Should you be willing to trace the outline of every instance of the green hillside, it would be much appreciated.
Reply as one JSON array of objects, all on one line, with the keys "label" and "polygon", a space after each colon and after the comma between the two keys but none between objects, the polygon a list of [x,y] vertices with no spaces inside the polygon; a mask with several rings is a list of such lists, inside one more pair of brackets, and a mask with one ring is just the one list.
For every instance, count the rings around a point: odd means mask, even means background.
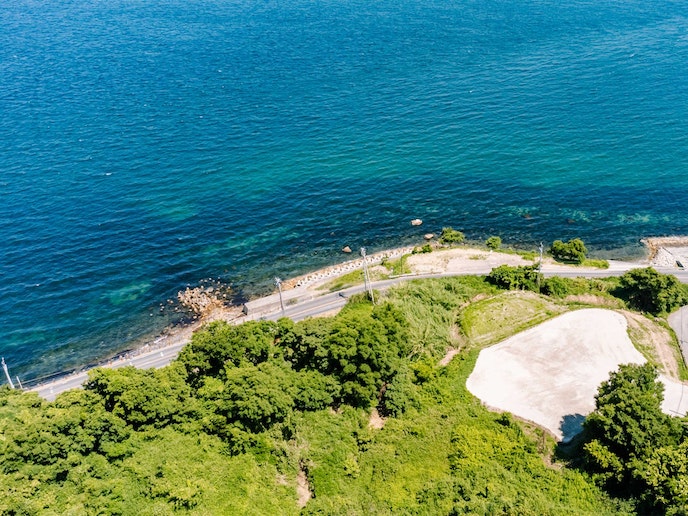
[{"label": "green hillside", "polygon": [[[540,429],[487,410],[464,387],[481,347],[567,309],[571,301],[530,293],[510,295],[480,276],[410,282],[387,293],[376,307],[356,297],[335,317],[303,321],[255,322],[237,326],[214,322],[198,333],[171,366],[158,370],[93,370],[85,389],[63,393],[51,404],[32,394],[0,389],[0,511],[4,514],[316,514],[608,514],[634,512],[633,500],[611,498],[580,468],[579,454],[559,461],[554,441]],[[459,352],[445,367],[438,363],[452,347]],[[591,288],[601,296],[609,296],[597,281]],[[492,323],[487,315],[498,309],[503,317]]]}]

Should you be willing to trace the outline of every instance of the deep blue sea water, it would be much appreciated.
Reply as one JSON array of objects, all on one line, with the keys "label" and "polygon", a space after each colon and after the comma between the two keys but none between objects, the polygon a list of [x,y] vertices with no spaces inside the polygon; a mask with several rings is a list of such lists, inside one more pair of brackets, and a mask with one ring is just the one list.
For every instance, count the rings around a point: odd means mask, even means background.
[{"label": "deep blue sea water", "polygon": [[[212,277],[233,285],[236,295],[253,295],[270,289],[273,275],[288,277],[341,260],[342,245],[378,249],[421,240],[420,234],[451,224],[476,241],[497,233],[509,244],[529,245],[580,236],[598,255],[638,256],[643,236],[688,233],[688,3],[675,1],[345,0],[308,1],[134,0],[6,0],[0,8],[0,350],[15,374],[27,379],[97,360],[165,327],[173,317],[158,308],[179,290]],[[408,224],[416,216],[425,222],[419,229]]]}]

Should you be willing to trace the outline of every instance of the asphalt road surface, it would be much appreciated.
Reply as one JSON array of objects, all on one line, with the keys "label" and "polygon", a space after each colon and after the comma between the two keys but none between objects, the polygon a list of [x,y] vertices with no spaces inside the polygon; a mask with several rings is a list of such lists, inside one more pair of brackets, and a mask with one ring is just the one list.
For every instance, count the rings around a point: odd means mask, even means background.
[{"label": "asphalt road surface", "polygon": [[669,316],[668,320],[669,324],[674,331],[678,339],[681,352],[685,363],[688,364],[688,306],[684,306]]},{"label": "asphalt road surface", "polygon": [[[359,285],[334,293],[328,293],[313,299],[285,307],[283,315],[297,321],[329,312],[342,308],[350,296],[365,291],[365,285]],[[140,352],[133,356],[119,359],[102,367],[118,368],[130,365],[142,369],[159,368],[169,364],[178,354],[189,339],[185,338],[171,345],[146,352]],[[610,269],[590,271],[563,270],[559,267],[543,266],[543,274],[547,277],[555,276],[566,277],[601,277],[618,276],[639,265],[613,261]],[[87,380],[88,371],[82,371],[30,389],[51,402],[57,395],[67,390],[80,387]],[[456,273],[443,273],[406,276],[374,282],[371,286],[377,290],[383,290],[401,282],[416,279],[456,276]],[[675,275],[683,283],[688,283],[688,271],[682,270],[657,268],[659,272]],[[243,319],[247,320],[260,318],[268,320],[276,320],[283,316],[279,309],[270,313]],[[675,328],[677,335],[684,335],[688,341],[688,307],[683,307],[683,334]],[[484,272],[471,271],[470,275],[479,274],[488,274],[492,268],[486,267]],[[683,357],[688,353],[687,348]],[[681,349],[685,348],[682,342]]]}]

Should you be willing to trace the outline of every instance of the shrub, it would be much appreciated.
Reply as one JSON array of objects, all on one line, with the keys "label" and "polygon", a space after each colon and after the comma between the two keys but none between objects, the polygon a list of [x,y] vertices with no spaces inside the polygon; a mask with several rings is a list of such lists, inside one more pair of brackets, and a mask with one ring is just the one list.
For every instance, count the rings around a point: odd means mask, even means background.
[{"label": "shrub", "polygon": [[465,239],[465,235],[461,231],[455,230],[451,227],[443,227],[439,240],[440,244],[457,244],[462,243]]},{"label": "shrub", "polygon": [[391,275],[400,275],[405,274],[410,272],[410,270],[406,264],[406,260],[409,255],[402,255],[401,257],[395,260],[389,260],[389,258],[383,259],[382,265],[387,268]]},{"label": "shrub", "polygon": [[501,237],[497,236],[491,236],[486,240],[485,244],[489,249],[496,250],[500,248],[502,243]]},{"label": "shrub", "polygon": [[675,276],[662,274],[658,272],[652,267],[640,269],[634,269],[623,274],[620,278],[620,288],[613,294],[623,299],[633,308],[656,315],[670,312],[688,301],[687,288],[679,282]]},{"label": "shrub", "polygon": [[430,244],[426,244],[421,247],[416,246],[412,251],[412,254],[420,254],[431,253],[433,250],[431,245]]},{"label": "shrub", "polygon": [[570,283],[566,278],[556,277],[557,276],[545,279],[542,285],[541,292],[546,295],[553,297],[558,297],[562,298],[570,294]]},{"label": "shrub", "polygon": [[550,252],[555,259],[559,261],[581,264],[584,262],[587,254],[587,250],[582,240],[577,238],[569,240],[566,244],[560,240],[554,241],[550,249]]},{"label": "shrub", "polygon": [[607,260],[601,259],[586,259],[583,264],[584,266],[589,267],[593,267],[601,269],[608,269],[609,267],[609,263]]},{"label": "shrub", "polygon": [[538,266],[513,266],[503,265],[493,269],[487,277],[487,280],[498,287],[510,290],[525,290],[538,291],[538,284],[542,281],[542,276],[538,271]]}]

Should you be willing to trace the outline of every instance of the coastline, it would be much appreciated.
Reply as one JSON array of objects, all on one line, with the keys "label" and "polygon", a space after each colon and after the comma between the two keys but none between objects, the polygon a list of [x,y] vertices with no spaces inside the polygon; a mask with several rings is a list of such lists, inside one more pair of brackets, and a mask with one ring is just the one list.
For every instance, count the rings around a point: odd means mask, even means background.
[{"label": "coastline", "polygon": [[[244,304],[226,304],[225,300],[218,297],[213,297],[210,291],[202,287],[180,290],[177,297],[181,304],[186,306],[192,314],[197,309],[194,316],[189,318],[190,322],[169,325],[158,333],[132,341],[131,348],[119,352],[111,356],[65,371],[58,371],[40,378],[24,381],[27,391],[37,391],[44,385],[69,383],[71,379],[83,376],[86,372],[99,367],[119,368],[129,365],[134,358],[154,354],[169,355],[172,351],[177,352],[190,341],[193,333],[205,325],[218,320],[224,320],[233,324],[240,324],[246,321],[258,319],[267,311],[262,309],[250,314],[245,313],[245,306],[252,302],[265,302],[268,311],[279,305],[276,291],[270,294],[250,299]],[[316,289],[328,281],[362,267],[362,258],[356,258],[318,269],[283,281],[282,285],[286,300],[311,299],[322,293]],[[412,252],[415,246],[405,246],[381,251],[367,255],[368,263],[372,265],[381,262],[384,257],[395,259]],[[182,297],[187,297],[187,302],[182,301]]]},{"label": "coastline", "polygon": [[684,266],[688,266],[688,236],[677,236],[655,237],[651,237],[640,240],[648,250],[648,262],[654,266],[667,267],[675,267],[680,268]]},{"label": "coastline", "polygon": [[[49,378],[34,384],[30,380],[31,387],[27,390],[36,390],[41,386],[50,383],[60,383],[64,380],[78,376],[95,367],[122,367],[128,365],[133,358],[151,354],[169,355],[172,350],[179,350],[190,341],[193,333],[206,324],[218,320],[224,320],[234,324],[258,319],[271,312],[279,311],[280,302],[277,291],[271,294],[250,300],[241,305],[227,305],[219,299],[206,303],[201,313],[190,323],[170,326],[149,339],[143,338],[141,344],[107,359],[63,374],[57,372]],[[487,265],[494,267],[504,264],[513,265],[525,265],[534,263],[512,252],[493,251],[473,244],[452,248],[442,248],[433,240],[434,248],[432,253],[411,254],[415,246],[407,246],[383,250],[367,255],[368,264],[372,267],[379,265],[384,259],[397,259],[408,254],[407,263],[412,271],[407,276],[447,273],[477,273]],[[282,284],[284,302],[291,304],[313,299],[325,293],[319,287],[331,280],[361,268],[364,260],[359,257],[284,280]],[[676,236],[651,238],[641,240],[648,250],[647,256],[641,260],[621,263],[632,263],[638,266],[651,266],[668,267],[667,262],[672,262],[672,248],[682,249],[688,245],[688,237]],[[543,262],[555,269],[563,266],[546,257]],[[255,304],[255,310],[246,309]]]}]

